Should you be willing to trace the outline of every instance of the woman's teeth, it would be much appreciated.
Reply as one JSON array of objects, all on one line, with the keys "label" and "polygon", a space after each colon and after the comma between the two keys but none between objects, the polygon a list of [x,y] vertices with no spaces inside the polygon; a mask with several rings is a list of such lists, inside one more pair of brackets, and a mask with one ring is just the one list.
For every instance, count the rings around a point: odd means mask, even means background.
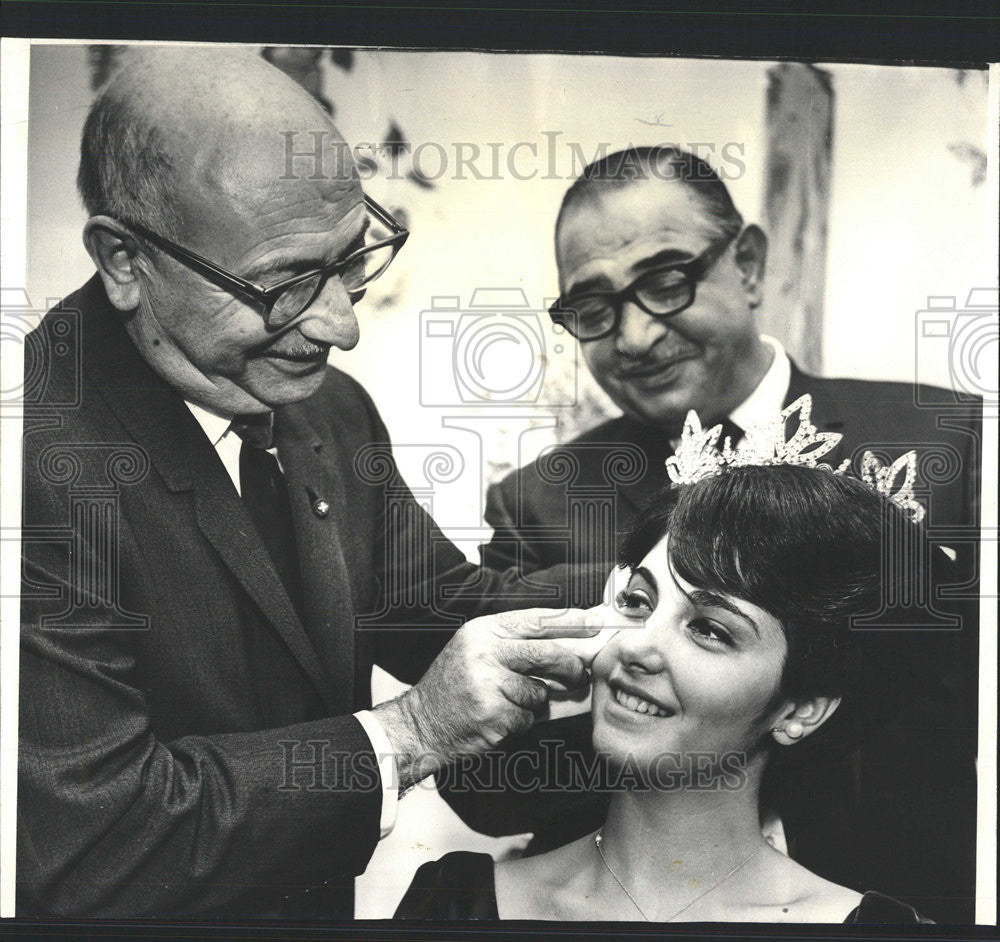
[{"label": "woman's teeth", "polygon": [[617,703],[634,712],[651,715],[659,717],[668,717],[671,713],[648,701],[627,693],[618,689],[614,689],[613,694],[614,698]]}]

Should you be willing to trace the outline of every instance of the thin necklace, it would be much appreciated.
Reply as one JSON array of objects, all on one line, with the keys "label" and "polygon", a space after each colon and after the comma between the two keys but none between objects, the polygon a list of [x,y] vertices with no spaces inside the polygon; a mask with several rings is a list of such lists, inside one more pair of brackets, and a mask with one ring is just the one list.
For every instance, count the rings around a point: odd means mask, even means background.
[{"label": "thin necklace", "polygon": [[[720,880],[702,892],[680,909],[662,921],[667,922],[671,921],[684,912],[701,899],[720,886],[754,858],[764,846],[760,845],[751,854],[726,873]],[[604,866],[645,921],[652,922],[650,918],[643,910],[632,894],[607,861],[602,846],[602,829],[598,829],[594,837],[594,842]]]}]

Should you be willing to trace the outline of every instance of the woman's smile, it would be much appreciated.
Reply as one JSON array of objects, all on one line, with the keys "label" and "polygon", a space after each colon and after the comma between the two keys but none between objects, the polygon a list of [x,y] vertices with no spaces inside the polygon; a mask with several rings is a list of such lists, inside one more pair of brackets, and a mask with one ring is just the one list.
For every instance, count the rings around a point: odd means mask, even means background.
[{"label": "woman's smile", "polygon": [[654,718],[666,718],[675,715],[676,710],[672,707],[659,701],[654,697],[623,679],[611,678],[607,683],[611,693],[610,701],[633,713],[644,715]]}]

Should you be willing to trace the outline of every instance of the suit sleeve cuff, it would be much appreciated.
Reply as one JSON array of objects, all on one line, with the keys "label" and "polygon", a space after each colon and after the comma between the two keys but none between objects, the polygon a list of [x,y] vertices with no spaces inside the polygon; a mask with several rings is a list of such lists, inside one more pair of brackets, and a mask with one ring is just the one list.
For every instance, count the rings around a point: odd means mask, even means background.
[{"label": "suit sleeve cuff", "polygon": [[397,816],[398,792],[398,780],[395,754],[389,739],[380,723],[373,713],[365,709],[354,714],[370,741],[377,760],[380,776],[382,795],[380,822],[380,840],[385,838],[393,830]]}]

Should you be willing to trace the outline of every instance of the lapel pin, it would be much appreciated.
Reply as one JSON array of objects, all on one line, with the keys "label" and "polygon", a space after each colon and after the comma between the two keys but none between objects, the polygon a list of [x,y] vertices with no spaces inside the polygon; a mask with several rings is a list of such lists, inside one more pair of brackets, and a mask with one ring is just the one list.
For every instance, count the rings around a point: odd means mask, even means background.
[{"label": "lapel pin", "polygon": [[329,502],[321,498],[317,498],[312,503],[312,509],[316,517],[323,519],[327,517],[330,510],[330,506]]}]

